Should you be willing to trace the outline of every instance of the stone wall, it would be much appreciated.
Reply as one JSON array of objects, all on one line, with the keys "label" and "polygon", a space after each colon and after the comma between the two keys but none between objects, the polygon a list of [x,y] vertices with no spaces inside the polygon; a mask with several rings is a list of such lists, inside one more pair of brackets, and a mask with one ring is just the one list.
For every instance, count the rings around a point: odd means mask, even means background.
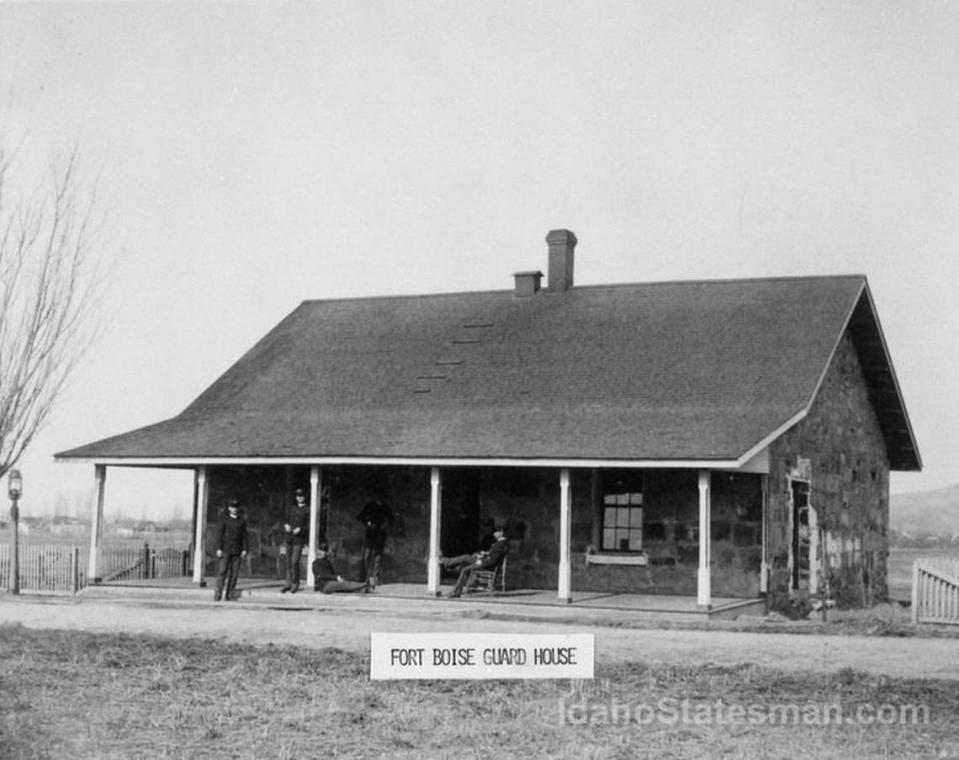
[{"label": "stone wall", "polygon": [[825,532],[825,547],[820,546],[817,558],[821,567],[824,560],[828,569],[821,580],[828,581],[832,597],[844,606],[862,606],[887,598],[886,561],[888,546],[889,465],[885,445],[851,338],[847,334],[842,340],[808,415],[770,446],[770,471],[768,481],[768,533],[767,560],[770,564],[769,587],[770,608],[788,610],[797,594],[791,592],[792,507],[790,478],[807,476],[810,484],[810,504]]},{"label": "stone wall", "polygon": [[[355,580],[363,579],[362,552],[364,527],[356,517],[367,502],[380,498],[396,516],[391,525],[382,567],[384,581],[425,583],[428,550],[430,490],[429,467],[397,467],[337,466],[322,468],[323,500],[318,528],[319,540],[328,542],[334,554],[334,565],[340,574]],[[283,524],[293,502],[293,493],[296,488],[310,489],[310,467],[241,467],[210,467],[207,531],[207,556],[212,556],[211,546],[217,521],[228,499],[239,498],[251,532],[251,553],[247,571],[259,576],[281,578],[285,571],[285,559],[280,556],[280,547],[284,542]],[[211,560],[206,572],[214,572]]]},{"label": "stone wall", "polygon": [[430,469],[426,467],[386,466],[382,467],[360,466],[337,466],[329,469],[327,477],[330,488],[325,537],[334,552],[334,564],[338,572],[352,580],[364,580],[362,553],[365,527],[357,518],[364,505],[379,498],[395,517],[387,529],[388,535],[382,566],[381,582],[426,583],[430,514]]},{"label": "stone wall", "polygon": [[711,477],[711,590],[713,596],[755,598],[759,596],[762,558],[763,477],[756,474],[713,471]]},{"label": "stone wall", "polygon": [[[476,549],[486,520],[504,528],[510,542],[509,581],[513,588],[557,589],[560,530],[559,497],[559,468],[443,468],[443,518],[440,544],[447,555]],[[650,470],[643,472],[644,510],[644,549],[650,561],[646,566],[587,564],[586,557],[596,549],[595,521],[602,517],[593,505],[593,478],[604,476],[586,468],[571,471],[571,570],[573,590],[695,595],[699,545],[697,472],[689,470]],[[366,502],[380,498],[397,518],[390,527],[382,573],[384,582],[426,583],[430,495],[429,468],[401,467],[339,466],[322,468],[323,499],[318,535],[332,546],[335,568],[348,579],[362,579],[363,525],[355,518]],[[296,487],[309,488],[309,467],[222,467],[209,470],[208,573],[213,574],[211,546],[216,523],[228,499],[239,498],[253,535],[248,570],[258,576],[283,578],[285,560],[279,553],[284,540],[282,526]],[[720,596],[754,596],[758,595],[761,491],[759,476],[713,473],[713,592]]]},{"label": "stone wall", "polygon": [[[558,576],[560,522],[559,517],[560,488],[559,483],[560,471],[554,468],[484,468],[482,472],[480,494],[480,511],[483,519],[490,519],[505,529],[510,545],[508,575],[510,585],[515,588],[556,588]],[[576,506],[589,500],[588,482],[573,474],[571,486],[573,503],[572,540],[575,544],[583,532],[582,519],[577,516],[583,512]]]},{"label": "stone wall", "polygon": [[240,500],[242,514],[247,519],[250,536],[250,553],[242,572],[259,576],[283,578],[286,569],[278,557],[278,546],[282,541],[282,518],[285,504],[292,504],[294,487],[309,487],[309,468],[244,466],[220,466],[207,468],[208,494],[207,523],[204,545],[207,559],[206,574],[215,575],[215,531],[219,520],[225,512],[228,499]]},{"label": "stone wall", "polygon": [[[691,470],[648,469],[642,473],[644,500],[644,551],[649,559],[646,566],[596,564],[587,562],[587,556],[598,550],[594,521],[601,521],[601,510],[593,506],[593,477],[604,478],[604,474],[589,469],[572,469],[571,474],[571,580],[572,590],[696,595],[699,545],[699,509],[698,472]],[[524,588],[557,589],[560,530],[558,469],[489,469],[483,470],[481,495],[482,514],[505,526],[511,543],[509,573],[511,585]],[[758,475],[718,473],[712,475],[712,590],[716,596],[758,597],[761,559],[762,478]]]}]

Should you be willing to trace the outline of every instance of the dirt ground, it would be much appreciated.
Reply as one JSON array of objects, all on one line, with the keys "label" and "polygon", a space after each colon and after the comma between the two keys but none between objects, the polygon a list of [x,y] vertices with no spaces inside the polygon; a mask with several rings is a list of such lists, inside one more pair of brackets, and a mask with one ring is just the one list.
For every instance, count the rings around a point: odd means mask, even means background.
[{"label": "dirt ground", "polygon": [[366,597],[343,597],[324,605],[277,594],[252,604],[236,603],[227,604],[169,599],[21,597],[0,596],[0,624],[21,624],[26,627],[104,632],[144,633],[177,638],[216,639],[261,645],[287,645],[312,648],[335,647],[348,651],[367,652],[371,632],[460,632],[596,633],[596,663],[633,662],[734,665],[748,663],[792,672],[833,672],[845,667],[879,676],[959,680],[959,642],[954,638],[908,638],[740,632],[724,630],[686,630],[616,626],[614,620],[605,625],[590,625],[516,613],[508,620],[479,605],[390,604]]}]

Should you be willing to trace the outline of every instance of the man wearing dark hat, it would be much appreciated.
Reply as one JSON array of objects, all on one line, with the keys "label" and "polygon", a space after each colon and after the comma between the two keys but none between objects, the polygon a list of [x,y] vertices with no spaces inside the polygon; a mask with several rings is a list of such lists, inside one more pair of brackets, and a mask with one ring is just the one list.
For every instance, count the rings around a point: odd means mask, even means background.
[{"label": "man wearing dark hat", "polygon": [[222,517],[217,530],[216,555],[218,559],[218,572],[214,600],[218,601],[222,600],[225,585],[226,601],[236,600],[236,585],[241,561],[246,556],[248,549],[248,533],[246,520],[239,513],[239,503],[235,498],[228,502],[226,514]]},{"label": "man wearing dark hat", "polygon": [[282,593],[290,592],[295,593],[299,590],[301,579],[301,559],[302,551],[309,541],[310,511],[306,491],[299,487],[294,493],[295,503],[293,511],[284,527],[286,539],[287,557],[287,568],[286,585],[282,588]]},{"label": "man wearing dark hat", "polygon": [[356,518],[365,525],[364,537],[363,558],[367,587],[367,591],[374,590],[378,586],[383,554],[387,537],[387,527],[393,520],[393,516],[389,508],[377,499],[365,505]]},{"label": "man wearing dark hat", "polygon": [[494,529],[494,542],[488,552],[476,554],[473,562],[461,566],[457,582],[453,589],[447,596],[454,598],[461,596],[466,586],[470,573],[474,570],[497,570],[504,560],[509,550],[509,544],[502,529]]},{"label": "man wearing dark hat", "polygon": [[326,594],[345,592],[354,592],[366,590],[368,583],[349,582],[337,573],[331,562],[329,548],[326,543],[322,543],[317,546],[315,559],[312,566],[314,577],[314,589]]}]

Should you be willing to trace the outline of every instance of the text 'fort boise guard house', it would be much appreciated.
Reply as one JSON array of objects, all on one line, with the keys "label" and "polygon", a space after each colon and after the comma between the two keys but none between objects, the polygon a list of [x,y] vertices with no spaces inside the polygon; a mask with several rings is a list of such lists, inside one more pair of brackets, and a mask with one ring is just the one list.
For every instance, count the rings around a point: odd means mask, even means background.
[{"label": "text 'fort boise guard house'", "polygon": [[365,502],[379,497],[396,513],[383,573],[387,582],[423,583],[428,595],[439,591],[438,556],[474,549],[484,521],[505,525],[511,542],[509,580],[514,588],[554,589],[562,601],[582,591],[691,595],[704,607],[715,597],[761,598],[774,608],[824,589],[846,603],[867,603],[886,595],[889,472],[920,469],[919,454],[866,279],[859,275],[718,281],[646,283],[576,287],[573,282],[575,236],[567,230],[550,231],[547,286],[540,272],[517,272],[512,290],[304,302],[183,411],[172,419],[58,454],[58,459],[94,462],[98,492],[89,573],[96,577],[106,467],[125,466],[188,468],[196,472],[194,580],[201,581],[210,558],[209,536],[216,507],[232,496],[242,498],[259,545],[249,569],[273,576],[277,526],[296,486],[311,488],[311,549],[322,538],[334,544],[343,565],[359,556],[363,527],[355,518]]}]

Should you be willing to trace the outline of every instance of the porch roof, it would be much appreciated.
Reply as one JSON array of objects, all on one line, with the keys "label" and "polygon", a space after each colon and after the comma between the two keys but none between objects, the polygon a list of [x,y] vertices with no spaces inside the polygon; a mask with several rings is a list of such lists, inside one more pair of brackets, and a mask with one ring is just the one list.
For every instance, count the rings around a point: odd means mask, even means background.
[{"label": "porch roof", "polygon": [[849,276],[578,286],[560,294],[543,290],[526,298],[509,291],[305,301],[175,418],[56,454],[59,459],[176,461],[224,458],[332,458],[540,460],[744,461],[806,413],[845,329],[852,334],[895,469],[919,469],[918,452],[864,276]]}]

